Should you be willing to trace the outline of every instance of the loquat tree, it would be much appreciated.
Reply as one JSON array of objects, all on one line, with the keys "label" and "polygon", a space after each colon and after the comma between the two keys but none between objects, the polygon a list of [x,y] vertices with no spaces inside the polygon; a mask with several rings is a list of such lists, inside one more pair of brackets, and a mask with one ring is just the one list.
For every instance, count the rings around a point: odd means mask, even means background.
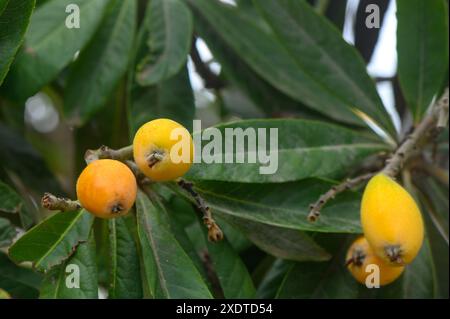
[{"label": "loquat tree", "polygon": [[[0,298],[449,298],[449,262],[448,0],[375,0],[369,1],[321,0],[0,0]],[[392,74],[378,74],[373,70],[394,60]],[[388,37],[396,39],[396,50],[389,51]]]}]

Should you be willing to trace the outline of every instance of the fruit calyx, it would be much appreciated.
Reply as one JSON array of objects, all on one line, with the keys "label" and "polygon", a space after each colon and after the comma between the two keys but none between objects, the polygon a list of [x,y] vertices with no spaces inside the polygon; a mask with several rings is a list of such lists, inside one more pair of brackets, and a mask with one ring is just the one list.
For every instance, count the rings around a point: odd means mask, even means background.
[{"label": "fruit calyx", "polygon": [[404,263],[402,257],[402,250],[400,246],[401,245],[389,245],[385,247],[385,252],[390,262],[400,265],[403,265]]},{"label": "fruit calyx", "polygon": [[363,249],[358,248],[354,250],[350,259],[346,261],[346,266],[348,266],[352,264],[358,267],[361,267],[364,263],[364,259],[366,258],[366,254]]},{"label": "fruit calyx", "polygon": [[117,214],[121,213],[124,209],[123,205],[120,203],[116,203],[118,204],[113,205],[111,209],[111,213],[113,214]]},{"label": "fruit calyx", "polygon": [[152,168],[158,163],[162,161],[163,160],[165,156],[165,152],[162,150],[155,150],[148,155],[146,159],[149,167]]}]

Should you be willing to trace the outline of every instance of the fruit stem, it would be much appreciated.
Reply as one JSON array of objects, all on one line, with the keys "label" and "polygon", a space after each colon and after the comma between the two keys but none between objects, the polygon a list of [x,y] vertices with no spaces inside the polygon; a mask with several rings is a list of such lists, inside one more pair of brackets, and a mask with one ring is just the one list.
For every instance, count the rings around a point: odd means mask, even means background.
[{"label": "fruit stem", "polygon": [[95,150],[87,150],[84,157],[87,164],[99,159],[112,159],[121,161],[125,161],[131,159],[133,155],[133,149],[132,145],[131,145],[115,150],[104,145],[99,148]]},{"label": "fruit stem", "polygon": [[402,255],[401,249],[399,245],[390,245],[385,247],[385,252],[387,256],[392,263],[395,263],[401,265],[403,264],[403,261],[401,257]]},{"label": "fruit stem", "polygon": [[[434,138],[446,127],[448,122],[449,102],[449,91],[448,86],[439,100],[432,106],[430,111],[422,120],[413,131],[401,144],[387,161],[385,167],[379,172],[393,178],[399,174],[404,162],[422,146],[427,139]],[[344,191],[354,187],[370,179],[375,173],[367,173],[346,181],[338,185],[333,187],[320,197],[317,202],[310,205],[310,211],[307,218],[310,222],[316,221],[320,215],[320,211],[327,202],[332,199],[338,194]]]},{"label": "fruit stem", "polygon": [[314,203],[310,205],[310,211],[307,218],[310,222],[315,222],[319,218],[321,210],[326,203],[332,199],[337,195],[343,191],[351,189],[368,180],[376,174],[374,173],[367,173],[362,175],[361,175],[351,179],[348,179],[344,182],[333,187],[324,194],[320,196],[320,198]]},{"label": "fruit stem", "polygon": [[223,232],[212,217],[211,210],[207,205],[202,197],[195,191],[193,187],[194,187],[193,183],[181,179],[176,183],[182,188],[188,192],[192,197],[195,200],[197,208],[202,212],[203,216],[203,221],[206,226],[208,230],[208,239],[213,242],[219,241],[223,239]]},{"label": "fruit stem", "polygon": [[41,200],[41,204],[43,208],[50,210],[69,211],[74,211],[78,210],[82,208],[81,204],[77,201],[72,200],[67,198],[58,197],[50,193],[44,193],[44,195]]}]

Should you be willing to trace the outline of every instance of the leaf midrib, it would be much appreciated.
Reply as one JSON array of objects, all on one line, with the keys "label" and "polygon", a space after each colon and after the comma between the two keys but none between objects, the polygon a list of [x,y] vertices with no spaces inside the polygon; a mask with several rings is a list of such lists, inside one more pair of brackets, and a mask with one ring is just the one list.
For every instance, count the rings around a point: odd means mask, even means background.
[{"label": "leaf midrib", "polygon": [[[148,213],[146,209],[143,209],[143,211],[142,215],[144,219],[145,224],[144,225],[146,229],[145,235],[150,241],[153,249],[152,253],[155,259],[155,263],[158,270],[158,276],[160,280],[160,285],[167,297],[170,297],[170,294],[168,290],[165,278],[163,274],[163,272],[160,266],[160,260],[159,255],[157,252],[155,241],[153,237],[152,227],[149,222],[147,215]],[[140,199],[142,207],[147,207],[146,203],[141,199]],[[155,290],[155,294],[156,296],[156,292]]]},{"label": "leaf midrib", "polygon": [[[303,147],[296,147],[279,149],[276,153],[292,152],[299,153],[303,153],[315,151],[319,150],[328,151],[338,151],[342,149],[355,148],[363,148],[363,149],[367,148],[384,149],[388,147],[388,146],[382,144],[372,143],[366,143],[352,144],[347,144],[327,145],[321,146],[307,147],[301,148]],[[252,152],[248,151],[242,152],[232,152],[232,154],[240,154],[257,153],[257,151]],[[218,155],[225,154],[231,154],[224,152],[222,153],[218,153]]]},{"label": "leaf midrib", "polygon": [[[156,245],[152,235],[150,223],[149,224],[146,215],[145,217],[145,226],[148,228],[149,232],[147,232],[149,235],[154,252],[155,259],[157,262],[157,266],[160,279],[164,280],[164,285],[167,295],[170,299],[170,294],[168,288],[167,288],[163,270],[160,266],[160,259],[158,253],[159,249],[159,245]],[[175,238],[172,238],[172,243],[176,245],[180,251],[190,263],[192,267],[192,269],[195,273],[199,282],[203,282],[204,288],[208,293],[210,295],[209,289],[207,287],[204,283],[197,269],[194,265],[188,254],[187,254],[183,248]],[[188,291],[192,290],[178,285],[178,287]],[[156,204],[152,203],[155,209],[162,209],[162,207],[157,207]],[[165,227],[164,225],[160,227]]]},{"label": "leaf midrib", "polygon": [[[167,5],[168,1],[162,0],[163,21],[165,27],[163,28],[164,32],[164,40],[166,44],[170,44],[171,36],[171,24],[167,22],[168,20]],[[152,68],[154,70],[156,65],[160,65],[162,61],[166,60],[168,55],[169,50],[167,45],[164,45],[163,52],[158,56],[157,60],[152,63],[145,68],[145,73],[151,73]],[[153,47],[151,54],[154,54],[154,49]],[[167,71],[165,70],[164,70],[163,74]]]},{"label": "leaf midrib", "polygon": [[[113,28],[110,32],[107,42],[104,48],[105,48],[100,54],[98,61],[102,61],[105,56],[109,53],[110,48],[116,37],[115,36],[119,31],[123,24],[124,17],[127,7],[127,2],[123,1],[122,5]],[[93,70],[89,73],[92,75],[97,75],[101,72],[97,71],[104,68],[104,64],[100,63],[96,63]],[[97,92],[93,92],[90,87],[83,86],[83,91],[87,91],[90,98],[93,93],[97,94]],[[77,94],[80,95],[80,92]],[[103,98],[104,100],[107,98]],[[87,104],[83,105],[86,106]],[[95,35],[94,38],[95,41]],[[82,108],[85,109],[85,107]],[[107,17],[110,18],[112,17]]]},{"label": "leaf midrib", "polygon": [[[277,210],[288,213],[292,216],[292,213],[295,213],[297,211],[285,208],[269,206],[260,203],[252,202],[247,200],[230,197],[226,195],[210,192],[206,190],[202,189],[200,192],[204,194],[208,194],[214,197],[237,203],[239,203],[260,208],[273,210]],[[211,206],[224,213],[228,214],[242,218],[251,220],[257,222],[263,223],[268,225],[277,226],[283,228],[293,229],[298,230],[313,230],[320,231],[320,227],[305,227],[299,228],[297,224],[297,226],[290,224],[282,224],[265,219],[263,220],[255,218],[247,214],[245,216],[239,215],[233,211],[230,211],[230,209],[220,208],[215,205],[211,205]],[[339,218],[337,217],[333,217],[333,221],[341,220],[346,223],[350,222],[346,219]],[[307,225],[306,221],[302,222],[300,226]],[[328,223],[325,227],[331,227]],[[345,231],[345,233],[352,233],[349,231]],[[306,213],[305,215],[305,221],[306,219]],[[199,189],[198,187],[195,188]]]}]

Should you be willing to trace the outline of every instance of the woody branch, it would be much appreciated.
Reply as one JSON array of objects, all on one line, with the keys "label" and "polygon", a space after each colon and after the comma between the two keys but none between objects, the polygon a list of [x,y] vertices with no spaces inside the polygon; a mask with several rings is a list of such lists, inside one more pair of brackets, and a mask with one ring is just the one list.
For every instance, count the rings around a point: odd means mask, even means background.
[{"label": "woody branch", "polygon": [[[415,128],[412,132],[399,146],[387,161],[385,167],[379,172],[393,178],[397,176],[405,163],[414,153],[418,151],[431,139],[435,138],[448,124],[449,100],[449,89],[447,88],[441,97],[432,107],[430,111]],[[370,179],[375,173],[367,173],[348,180],[342,183],[333,187],[319,198],[316,202],[310,205],[310,211],[307,217],[309,221],[314,222],[319,218],[321,209],[332,199],[340,193],[346,190],[353,188]]]}]

